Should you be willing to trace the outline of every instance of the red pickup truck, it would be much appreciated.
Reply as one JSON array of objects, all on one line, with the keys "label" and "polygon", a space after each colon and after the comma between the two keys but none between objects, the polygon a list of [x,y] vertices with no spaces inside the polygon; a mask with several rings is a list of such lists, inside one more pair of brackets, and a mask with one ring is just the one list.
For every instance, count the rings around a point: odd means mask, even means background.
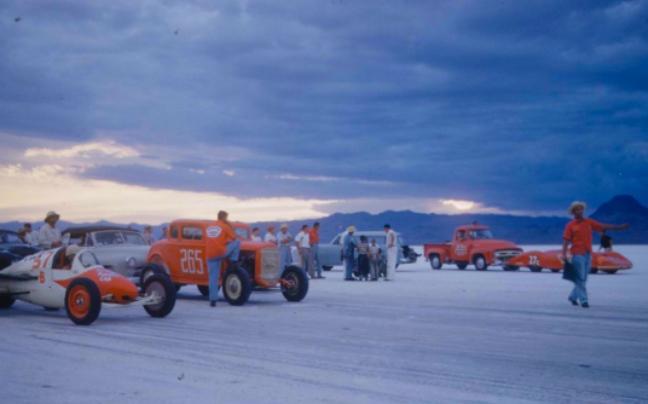
[{"label": "red pickup truck", "polygon": [[518,270],[518,267],[504,265],[507,260],[522,253],[522,249],[512,242],[493,239],[492,233],[487,226],[475,224],[457,227],[454,232],[452,241],[442,244],[424,244],[424,255],[430,262],[432,269],[440,270],[444,263],[454,263],[462,270],[472,263],[477,270],[484,271],[491,265],[503,265],[503,270]]}]

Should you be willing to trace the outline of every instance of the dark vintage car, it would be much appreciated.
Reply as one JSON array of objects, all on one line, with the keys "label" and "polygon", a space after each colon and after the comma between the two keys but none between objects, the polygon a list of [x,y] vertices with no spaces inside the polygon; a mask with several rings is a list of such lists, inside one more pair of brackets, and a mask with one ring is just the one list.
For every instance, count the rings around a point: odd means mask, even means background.
[{"label": "dark vintage car", "polygon": [[16,232],[8,230],[0,230],[0,269],[8,266],[13,262],[21,259],[29,255],[36,253],[38,249],[22,241]]}]

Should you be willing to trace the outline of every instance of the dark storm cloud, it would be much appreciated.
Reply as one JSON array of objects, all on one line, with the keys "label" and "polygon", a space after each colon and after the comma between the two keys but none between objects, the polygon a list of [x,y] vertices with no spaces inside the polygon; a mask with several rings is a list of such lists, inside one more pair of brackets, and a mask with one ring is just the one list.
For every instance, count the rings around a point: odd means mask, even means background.
[{"label": "dark storm cloud", "polygon": [[[406,2],[333,0],[329,2],[193,2],[14,2],[4,2],[0,9],[2,35],[0,67],[0,130],[52,138],[87,139],[107,133],[124,144],[152,145],[201,152],[199,144],[235,147],[251,152],[246,158],[225,162],[205,156],[176,162],[171,173],[144,167],[96,167],[86,175],[151,186],[226,192],[241,196],[292,196],[324,198],[405,196],[427,198],[464,198],[511,210],[552,210],[577,197],[597,203],[616,193],[632,193],[648,201],[648,76],[648,1],[491,1]],[[224,169],[237,171],[234,177],[221,176]],[[279,179],[284,173],[307,179]]]}]

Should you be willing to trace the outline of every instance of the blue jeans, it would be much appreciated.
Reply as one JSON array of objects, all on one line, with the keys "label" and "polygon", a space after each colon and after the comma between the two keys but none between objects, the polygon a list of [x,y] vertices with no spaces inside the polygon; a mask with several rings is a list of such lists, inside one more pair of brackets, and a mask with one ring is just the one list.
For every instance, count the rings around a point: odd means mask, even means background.
[{"label": "blue jeans", "polygon": [[219,282],[221,266],[221,261],[227,258],[232,262],[238,261],[240,252],[240,240],[237,239],[227,244],[225,254],[221,256],[210,258],[207,262],[209,274],[209,301],[217,301],[219,292]]},{"label": "blue jeans", "polygon": [[591,254],[588,253],[584,255],[574,255],[572,258],[572,263],[577,276],[574,283],[574,287],[569,296],[570,299],[577,300],[581,303],[587,303],[588,299],[586,287],[587,278],[591,267]]},{"label": "blue jeans", "polygon": [[322,269],[319,258],[319,245],[314,243],[311,247],[312,260],[311,261],[314,265],[317,276],[320,277],[322,274]]},{"label": "blue jeans", "polygon": [[287,266],[292,264],[292,257],[291,250],[290,246],[287,246],[283,245],[279,247],[280,261],[280,272],[283,273],[283,272]]},{"label": "blue jeans", "polygon": [[355,257],[353,256],[346,256],[344,257],[345,263],[345,279],[349,279],[353,278],[353,272],[355,264]]}]

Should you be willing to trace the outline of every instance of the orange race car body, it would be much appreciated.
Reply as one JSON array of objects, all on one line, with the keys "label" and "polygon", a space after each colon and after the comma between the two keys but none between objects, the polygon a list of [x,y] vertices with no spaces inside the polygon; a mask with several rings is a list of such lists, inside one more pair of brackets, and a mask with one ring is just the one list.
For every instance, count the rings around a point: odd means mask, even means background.
[{"label": "orange race car body", "polygon": [[[301,301],[308,291],[308,277],[302,269],[296,266],[279,267],[279,252],[275,243],[249,241],[250,231],[248,224],[234,222],[233,226],[241,242],[241,251],[238,271],[232,270],[228,262],[224,260],[221,265],[221,285],[225,284],[224,295],[230,304],[244,304],[247,300],[252,288],[273,288],[279,286],[288,301]],[[147,261],[166,273],[177,286],[195,284],[203,295],[208,296],[209,274],[206,255],[207,243],[216,241],[205,236],[207,227],[216,225],[216,220],[176,220],[169,225],[166,237],[153,245],[149,252]],[[145,270],[142,275],[143,281],[153,270]],[[230,278],[232,283],[228,283]]]},{"label": "orange race car body", "polygon": [[[561,250],[550,250],[548,251],[529,251],[508,260],[506,265],[513,267],[526,267],[535,272],[539,272],[544,269],[548,269],[554,272],[560,272],[563,268],[563,258]],[[611,251],[613,252],[596,252],[592,253],[592,260],[591,273],[596,273],[601,271],[613,274],[620,270],[627,270],[632,268],[632,262],[620,253]]]}]

